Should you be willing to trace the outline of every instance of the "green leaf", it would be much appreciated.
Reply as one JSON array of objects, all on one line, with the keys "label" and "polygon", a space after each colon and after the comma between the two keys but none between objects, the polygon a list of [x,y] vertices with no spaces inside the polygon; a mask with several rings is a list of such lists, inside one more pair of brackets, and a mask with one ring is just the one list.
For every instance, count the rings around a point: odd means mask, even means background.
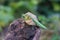
[{"label": "green leaf", "polygon": [[8,22],[14,19],[12,9],[9,7],[0,5],[0,25],[1,27],[7,25]]}]

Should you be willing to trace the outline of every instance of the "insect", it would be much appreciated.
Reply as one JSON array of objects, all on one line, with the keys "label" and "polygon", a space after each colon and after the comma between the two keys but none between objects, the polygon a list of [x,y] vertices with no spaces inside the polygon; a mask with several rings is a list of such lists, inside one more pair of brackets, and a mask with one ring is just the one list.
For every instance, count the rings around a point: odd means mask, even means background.
[{"label": "insect", "polygon": [[25,14],[24,13],[23,18],[27,24],[32,25],[36,25],[42,28],[47,29],[45,26],[38,21],[37,16],[29,12]]}]

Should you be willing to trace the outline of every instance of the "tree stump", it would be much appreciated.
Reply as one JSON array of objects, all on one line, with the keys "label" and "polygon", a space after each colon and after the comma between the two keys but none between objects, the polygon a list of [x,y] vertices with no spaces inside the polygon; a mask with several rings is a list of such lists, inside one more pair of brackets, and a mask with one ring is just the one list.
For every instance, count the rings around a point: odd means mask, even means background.
[{"label": "tree stump", "polygon": [[30,25],[26,24],[26,22],[21,18],[19,19],[18,19],[12,22],[8,28],[8,32],[6,33],[5,40],[39,40],[40,34],[40,28],[39,27],[34,25]]}]

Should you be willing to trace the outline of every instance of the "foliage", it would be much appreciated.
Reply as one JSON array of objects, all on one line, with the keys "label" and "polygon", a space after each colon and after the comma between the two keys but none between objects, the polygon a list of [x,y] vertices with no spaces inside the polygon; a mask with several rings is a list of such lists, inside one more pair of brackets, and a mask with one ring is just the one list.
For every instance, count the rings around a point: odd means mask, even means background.
[{"label": "foliage", "polygon": [[12,15],[12,9],[9,7],[0,5],[0,28],[2,31],[1,27],[3,27],[9,23],[9,21],[13,20],[13,15],[12,17],[13,13]]}]

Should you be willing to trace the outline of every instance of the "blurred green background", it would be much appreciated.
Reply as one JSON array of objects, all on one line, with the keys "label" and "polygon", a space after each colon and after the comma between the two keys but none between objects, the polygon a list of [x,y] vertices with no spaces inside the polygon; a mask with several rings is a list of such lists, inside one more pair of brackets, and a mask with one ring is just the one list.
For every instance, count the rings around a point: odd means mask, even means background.
[{"label": "blurred green background", "polygon": [[[14,20],[15,20],[21,17],[21,15],[25,13],[30,12],[35,13],[33,14],[37,15],[39,21],[46,26],[49,30],[46,30],[46,31],[42,29],[41,28],[42,32],[41,35],[40,40],[60,40],[60,0],[0,0],[0,36],[0,40],[3,40],[1,38],[5,38],[3,37],[5,32],[4,30],[6,29],[7,30],[8,25]],[[44,35],[43,36],[43,34],[44,34]]]}]

